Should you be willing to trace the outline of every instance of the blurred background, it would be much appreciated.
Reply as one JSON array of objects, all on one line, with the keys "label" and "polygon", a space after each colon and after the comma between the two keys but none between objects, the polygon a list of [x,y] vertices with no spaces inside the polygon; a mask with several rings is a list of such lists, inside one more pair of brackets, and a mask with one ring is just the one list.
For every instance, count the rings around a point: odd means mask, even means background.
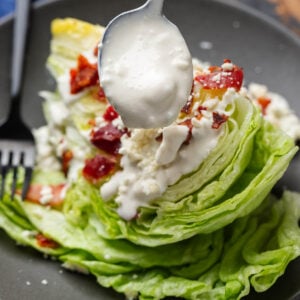
[{"label": "blurred background", "polygon": [[[300,0],[236,0],[236,2],[241,2],[268,15],[282,23],[300,36]],[[11,13],[14,9],[14,4],[15,0],[0,0],[0,18]],[[33,0],[36,1],[46,1],[44,0]]]}]

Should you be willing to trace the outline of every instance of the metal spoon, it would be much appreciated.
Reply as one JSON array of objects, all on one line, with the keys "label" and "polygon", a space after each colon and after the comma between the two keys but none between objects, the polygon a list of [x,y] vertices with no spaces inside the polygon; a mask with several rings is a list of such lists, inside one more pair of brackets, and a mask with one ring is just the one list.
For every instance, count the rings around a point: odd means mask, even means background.
[{"label": "metal spoon", "polygon": [[[108,25],[104,33],[102,41],[99,47],[98,61],[100,80],[105,93],[109,101],[119,113],[124,122],[127,127],[140,128],[148,128],[163,127],[172,123],[177,117],[181,107],[185,104],[190,93],[192,84],[192,60],[187,46],[178,28],[163,15],[162,11],[164,0],[149,0],[139,8],[122,13],[113,19]],[[125,100],[127,95],[138,87],[134,86],[136,74],[129,64],[125,68],[123,63],[111,65],[116,61],[124,54],[123,52],[131,51],[138,40],[145,37],[150,38],[149,31],[156,27],[155,35],[150,37],[154,40],[157,39],[156,43],[152,42],[148,45],[153,51],[154,56],[164,56],[164,61],[159,62],[166,67],[162,73],[158,67],[153,73],[156,74],[148,80],[149,86],[141,88],[131,99],[136,99],[134,104],[130,104],[130,97]],[[140,52],[133,52],[131,59],[131,63],[135,65],[137,56],[141,67],[153,60],[153,68],[155,63],[153,59],[145,54],[147,49],[143,48]],[[126,73],[125,79],[129,79],[131,85],[124,85],[124,80],[116,80],[116,73],[120,74],[129,69],[130,67],[130,71]],[[146,91],[151,89],[151,83],[154,91],[152,94],[145,95]],[[172,73],[178,75],[173,78],[166,76]],[[121,90],[125,93],[116,95],[116,90]],[[111,60],[112,52],[117,53],[113,55],[114,61]],[[157,102],[147,100],[158,98]],[[160,47],[164,42],[166,46],[164,48]],[[117,85],[120,81],[123,85]],[[115,88],[112,88],[112,81]],[[178,62],[178,66],[173,68]],[[116,72],[111,70],[118,69]],[[166,66],[170,66],[169,70]],[[174,59],[177,60],[174,64]]]}]

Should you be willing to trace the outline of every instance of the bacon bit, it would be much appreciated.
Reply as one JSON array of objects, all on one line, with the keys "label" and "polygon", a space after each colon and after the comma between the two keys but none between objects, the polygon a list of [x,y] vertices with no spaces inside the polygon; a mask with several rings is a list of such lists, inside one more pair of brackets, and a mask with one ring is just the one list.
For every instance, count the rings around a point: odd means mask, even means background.
[{"label": "bacon bit", "polygon": [[95,57],[99,57],[98,56],[99,49],[97,45],[94,49],[93,53]]},{"label": "bacon bit", "polygon": [[181,113],[187,114],[191,114],[192,111],[193,99],[191,96],[182,108],[181,111]]},{"label": "bacon bit", "polygon": [[121,136],[126,132],[120,130],[114,126],[110,123],[108,123],[108,124],[104,126],[99,128],[98,130],[94,131],[91,132],[91,142],[98,148],[110,154],[117,155],[120,147],[121,142],[120,140]]},{"label": "bacon bit", "polygon": [[105,121],[110,122],[117,118],[118,118],[119,114],[115,111],[114,107],[110,105],[110,107],[109,105],[103,115],[104,120],[107,120]]},{"label": "bacon bit", "polygon": [[69,171],[70,162],[73,158],[73,152],[70,150],[65,150],[62,155],[62,169],[65,175],[67,175],[68,169]]},{"label": "bacon bit", "polygon": [[111,158],[105,157],[99,154],[94,157],[85,161],[85,165],[82,171],[83,176],[89,181],[94,184],[95,184],[99,183],[99,181],[115,171],[116,169],[116,161]]},{"label": "bacon bit", "polygon": [[219,129],[221,125],[227,121],[228,120],[228,116],[224,114],[220,114],[216,112],[213,112],[213,121],[212,128],[215,129]]},{"label": "bacon bit", "polygon": [[210,66],[208,69],[211,73],[218,72],[222,71],[222,68],[219,66]]},{"label": "bacon bit", "polygon": [[105,103],[107,103],[108,102],[103,89],[101,86],[98,86],[96,91],[93,93],[93,97],[100,102]]},{"label": "bacon bit", "polygon": [[155,140],[158,142],[162,142],[163,136],[163,134],[161,133],[155,137]]},{"label": "bacon bit", "polygon": [[184,106],[182,107],[180,112],[183,114],[184,114],[188,115],[192,113],[193,104],[194,100],[193,97],[193,93],[195,86],[194,80],[193,80],[191,89],[190,96]]},{"label": "bacon bit", "polygon": [[97,66],[98,65],[89,63],[89,62],[83,55],[79,55],[78,58],[77,63],[77,67],[70,70],[70,78],[71,94],[75,94],[81,91],[85,88],[88,87],[95,85],[99,82],[99,78],[98,73]]},{"label": "bacon bit", "polygon": [[94,119],[89,119],[88,121],[88,125],[92,127],[95,127],[96,125],[96,120]]},{"label": "bacon bit", "polygon": [[233,62],[229,59],[225,59],[224,58],[223,63],[231,63]]},{"label": "bacon bit", "polygon": [[206,111],[207,109],[207,107],[203,106],[199,106],[197,109],[200,114],[201,112],[202,111]]},{"label": "bacon bit", "polygon": [[195,117],[197,120],[201,120],[202,116],[203,116],[202,111],[206,111],[207,109],[207,107],[201,106],[200,105],[197,109],[197,111],[195,113]]},{"label": "bacon bit", "polygon": [[[53,197],[49,202],[47,205],[52,207],[55,208],[59,209],[63,203],[62,192],[65,187],[65,184],[59,184],[57,185],[52,185],[50,186]],[[39,184],[31,184],[26,195],[25,200],[31,202],[38,204],[40,204],[41,192],[43,188],[43,185]],[[21,193],[20,189],[16,192],[21,195]]]},{"label": "bacon bit", "polygon": [[[239,67],[234,64],[232,70],[225,70],[218,66],[213,66],[209,68],[210,73],[206,74],[197,75],[194,79],[202,85],[203,89],[212,90],[218,89],[222,89],[235,88],[238,92],[242,86],[243,78],[243,70]],[[227,58],[224,62],[231,63]]]},{"label": "bacon bit", "polygon": [[179,125],[183,125],[187,126],[189,130],[186,138],[184,142],[183,141],[183,145],[187,145],[189,144],[192,137],[192,130],[193,126],[191,120],[192,119],[187,119],[183,121],[178,124]]},{"label": "bacon bit", "polygon": [[197,120],[201,120],[203,116],[200,112],[199,114],[198,114],[195,116]]},{"label": "bacon bit", "polygon": [[263,97],[261,97],[257,99],[257,101],[260,106],[262,110],[263,115],[266,115],[266,112],[267,108],[271,102],[271,99],[269,98]]},{"label": "bacon bit", "polygon": [[36,238],[37,243],[40,247],[47,248],[56,249],[60,247],[60,245],[55,241],[49,238],[45,237],[42,233],[38,233],[35,238]]}]

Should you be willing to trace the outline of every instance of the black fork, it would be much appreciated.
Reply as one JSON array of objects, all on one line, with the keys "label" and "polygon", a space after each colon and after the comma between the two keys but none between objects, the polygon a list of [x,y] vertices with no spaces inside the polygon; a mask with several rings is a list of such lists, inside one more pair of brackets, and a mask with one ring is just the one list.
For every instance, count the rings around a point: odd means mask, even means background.
[{"label": "black fork", "polygon": [[25,56],[29,17],[31,0],[16,0],[16,7],[14,21],[12,62],[11,67],[11,91],[10,95],[11,99],[9,114],[7,119],[0,127],[0,163],[1,175],[0,200],[4,195],[6,177],[8,173],[12,172],[13,178],[11,189],[11,197],[13,198],[15,194],[18,177],[18,171],[19,167],[25,168],[25,176],[23,184],[21,196],[24,198],[28,189],[35,160],[35,142],[31,130],[26,126],[21,117],[20,108],[23,77],[24,56]]}]

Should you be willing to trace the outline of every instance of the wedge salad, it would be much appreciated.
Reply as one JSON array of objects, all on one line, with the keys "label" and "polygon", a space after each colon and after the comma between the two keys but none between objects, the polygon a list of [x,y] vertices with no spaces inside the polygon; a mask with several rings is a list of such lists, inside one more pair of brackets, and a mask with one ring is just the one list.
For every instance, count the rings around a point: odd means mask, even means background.
[{"label": "wedge salad", "polygon": [[[194,84],[190,95],[176,120],[168,127],[151,129],[134,129],[125,127],[121,118],[105,97],[97,69],[97,46],[104,31],[103,27],[75,19],[53,19],[52,26],[51,52],[46,64],[57,84],[55,92],[42,91],[43,107],[47,125],[34,130],[37,146],[37,159],[32,182],[25,200],[21,200],[18,194],[12,202],[9,192],[11,180],[6,181],[7,192],[0,204],[0,227],[20,244],[32,247],[61,261],[66,268],[93,274],[101,286],[111,287],[129,299],[162,299],[169,296],[187,299],[242,299],[253,289],[258,292],[267,291],[284,272],[289,262],[300,256],[300,194],[285,190],[280,200],[271,194],[271,190],[284,173],[297,150],[294,141],[300,138],[300,122],[281,96],[270,92],[264,85],[252,84],[247,88],[243,86],[243,69],[227,58],[217,66],[211,66],[194,59]],[[21,178],[18,187],[22,186]]]}]

